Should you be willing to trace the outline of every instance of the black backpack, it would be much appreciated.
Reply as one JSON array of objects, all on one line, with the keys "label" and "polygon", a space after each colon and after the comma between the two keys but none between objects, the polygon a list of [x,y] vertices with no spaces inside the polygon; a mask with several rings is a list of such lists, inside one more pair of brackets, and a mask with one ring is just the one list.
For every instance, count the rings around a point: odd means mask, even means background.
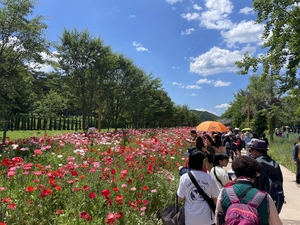
[{"label": "black backpack", "polygon": [[266,180],[265,189],[272,198],[274,202],[277,209],[278,215],[281,211],[282,207],[285,202],[284,200],[284,196],[283,187],[281,182],[278,178],[277,171],[273,171],[269,173],[265,170],[265,169],[261,164],[261,172],[265,177],[266,175]]}]

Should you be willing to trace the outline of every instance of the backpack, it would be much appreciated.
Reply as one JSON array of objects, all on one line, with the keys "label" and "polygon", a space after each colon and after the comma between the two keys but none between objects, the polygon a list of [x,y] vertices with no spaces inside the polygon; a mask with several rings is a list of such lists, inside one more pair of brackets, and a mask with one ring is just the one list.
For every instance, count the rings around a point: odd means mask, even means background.
[{"label": "backpack", "polygon": [[[261,225],[260,216],[257,209],[258,207],[264,199],[268,193],[258,190],[251,200],[246,204],[241,203],[232,186],[230,187],[225,188],[227,195],[231,203],[226,212],[225,219],[223,225]],[[246,190],[246,192],[247,192],[253,188],[251,187]]]},{"label": "backpack", "polygon": [[277,209],[278,215],[281,211],[282,207],[284,203],[284,195],[282,183],[279,181],[278,176],[276,171],[271,172],[268,174],[264,171],[266,171],[262,165],[261,170],[261,171],[266,177],[266,184],[265,189],[269,194],[272,198],[274,202]]}]

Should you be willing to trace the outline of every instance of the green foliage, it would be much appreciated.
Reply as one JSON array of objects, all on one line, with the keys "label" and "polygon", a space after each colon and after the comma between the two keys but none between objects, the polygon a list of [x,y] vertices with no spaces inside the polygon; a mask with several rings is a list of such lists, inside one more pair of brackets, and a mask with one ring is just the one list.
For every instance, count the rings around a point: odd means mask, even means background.
[{"label": "green foliage", "polygon": [[215,121],[219,119],[219,116],[216,115],[206,111],[192,110],[191,111],[191,112],[196,113],[198,115],[199,119],[197,122],[200,123],[206,121]]},{"label": "green foliage", "polygon": [[22,109],[29,108],[31,96],[30,91],[33,78],[31,75],[31,71],[35,65],[36,66],[40,65],[43,61],[41,54],[43,52],[47,52],[48,47],[46,39],[44,37],[44,31],[47,27],[43,22],[43,16],[33,16],[34,1],[28,0],[0,0],[0,40],[0,82],[2,85],[0,92],[0,97],[1,111],[11,112],[13,110],[17,110],[21,111]]},{"label": "green foliage", "polygon": [[251,127],[253,131],[257,133],[258,136],[265,132],[268,128],[268,123],[266,113],[266,112],[262,110],[260,111],[259,111],[255,114],[253,119],[251,123]]},{"label": "green foliage", "polygon": [[[296,77],[300,61],[299,51],[300,39],[300,19],[299,14],[300,10],[299,7],[294,0],[253,0],[253,4],[254,10],[257,14],[257,23],[264,24],[264,30],[262,37],[265,42],[263,46],[267,51],[267,53],[256,58],[246,53],[243,60],[236,63],[240,69],[239,74],[247,74],[251,68],[255,72],[257,71],[259,64],[263,64],[262,73],[263,77],[269,75],[271,70],[278,71],[272,75],[274,79],[279,81],[281,91],[285,92],[290,89],[299,88],[299,79]],[[283,68],[287,71],[283,74],[279,74],[279,72]]]}]

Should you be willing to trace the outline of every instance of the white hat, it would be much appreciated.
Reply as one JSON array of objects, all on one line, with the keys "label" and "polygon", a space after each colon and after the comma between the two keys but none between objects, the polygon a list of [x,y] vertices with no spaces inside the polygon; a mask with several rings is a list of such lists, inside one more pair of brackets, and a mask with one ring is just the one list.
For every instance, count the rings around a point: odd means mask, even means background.
[{"label": "white hat", "polygon": [[230,130],[226,135],[225,133],[225,136],[229,136],[233,134],[232,133]]}]

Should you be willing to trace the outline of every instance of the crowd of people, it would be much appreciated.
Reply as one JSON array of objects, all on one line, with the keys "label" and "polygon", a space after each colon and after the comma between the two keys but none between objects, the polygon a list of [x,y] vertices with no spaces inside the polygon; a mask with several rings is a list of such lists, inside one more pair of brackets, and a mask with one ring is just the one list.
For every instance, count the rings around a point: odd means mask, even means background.
[{"label": "crowd of people", "polygon": [[[284,199],[284,193],[282,188],[283,178],[279,164],[268,155],[269,144],[265,134],[259,136],[255,133],[245,132],[241,134],[236,130],[224,134],[213,132],[209,134],[205,132],[199,134],[195,129],[190,132],[191,138],[184,139],[190,146],[187,159],[183,168],[194,176],[199,185],[206,195],[210,196],[216,205],[216,210],[213,211],[206,200],[201,195],[191,180],[188,173],[181,174],[179,186],[177,192],[179,199],[185,201],[185,225],[196,225],[229,224],[233,220],[248,220],[252,219],[254,220],[244,224],[256,224],[255,218],[259,221],[257,224],[268,224],[273,225],[282,224],[279,215]],[[234,176],[232,176],[224,169],[228,164],[231,159]],[[235,212],[242,207],[232,207],[236,204],[241,204],[247,206],[247,210]],[[271,180],[278,185],[272,190],[270,180],[274,178],[272,174],[276,174],[276,180]],[[274,191],[281,194],[280,198],[272,196]],[[299,152],[298,147],[295,146],[294,155]],[[246,149],[246,155],[241,154],[242,149]],[[251,215],[246,213],[249,208],[251,208]],[[240,218],[233,218],[238,214]],[[300,176],[298,180],[300,184]]]}]

